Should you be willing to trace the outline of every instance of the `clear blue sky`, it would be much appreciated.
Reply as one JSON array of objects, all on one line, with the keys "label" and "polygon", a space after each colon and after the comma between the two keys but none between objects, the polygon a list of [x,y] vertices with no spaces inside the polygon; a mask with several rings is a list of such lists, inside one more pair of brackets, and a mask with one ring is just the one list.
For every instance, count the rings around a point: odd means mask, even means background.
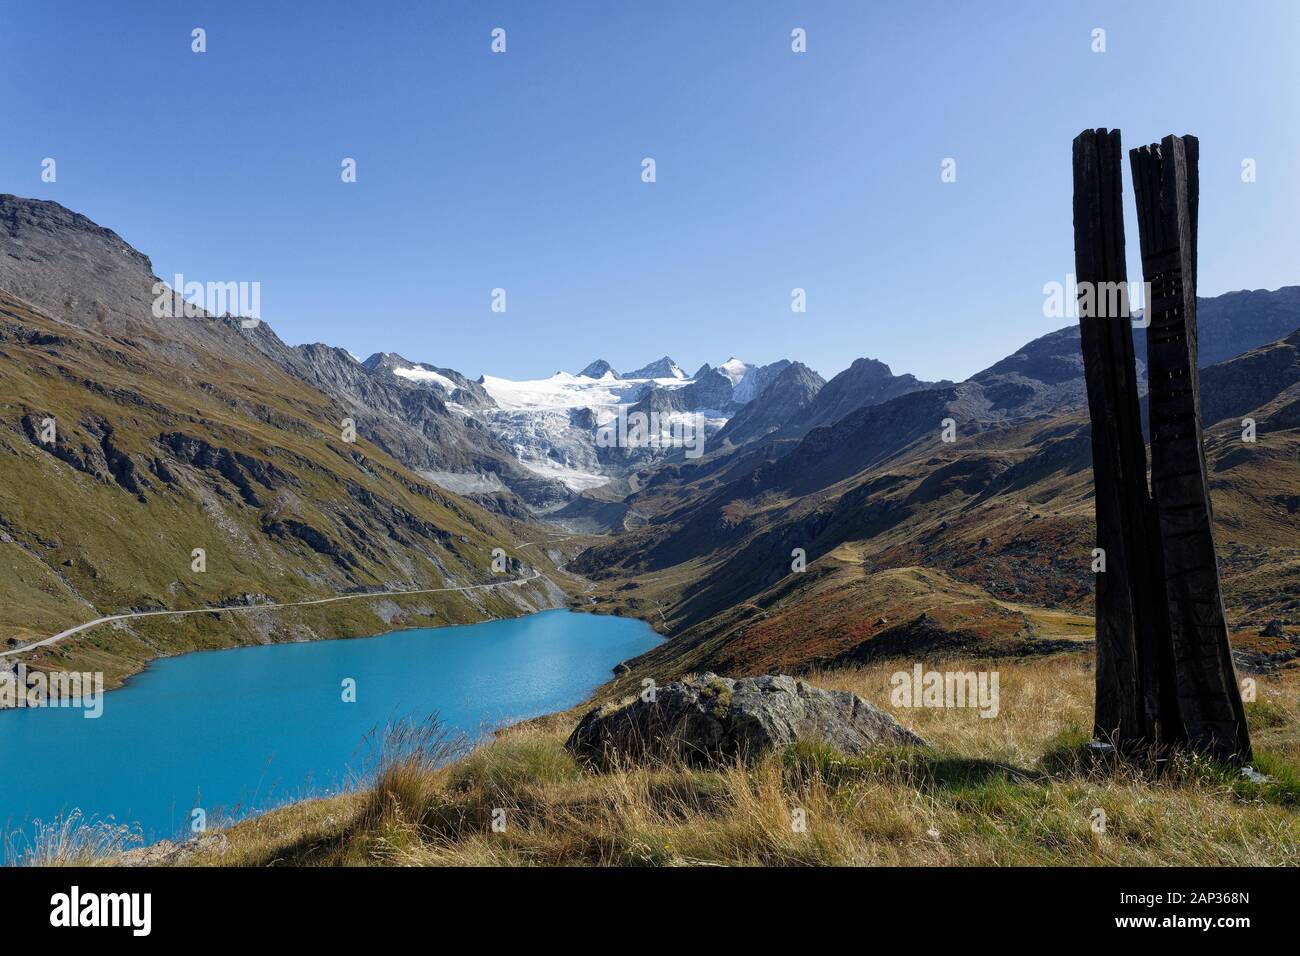
[{"label": "clear blue sky", "polygon": [[[364,356],[382,349],[467,372],[533,378],[602,357],[626,369],[668,352],[691,371],[703,361],[801,359],[828,376],[864,354],[927,378],[963,378],[1063,322],[1042,317],[1042,286],[1072,270],[1070,139],[1086,126],[1122,127],[1127,148],[1183,131],[1201,136],[1201,294],[1300,283],[1300,3],[1280,2],[836,2],[539,0],[289,4],[0,0],[0,191],[56,200],[111,228],[151,257],[160,276],[262,283],[262,315],[288,342],[327,341]],[[358,183],[340,182],[342,157],[357,158]],[[489,311],[491,288],[507,289],[508,313]],[[790,289],[807,289],[808,313],[790,312]],[[808,53],[791,53],[791,28],[807,29]],[[507,54],[492,55],[489,32],[507,29]],[[207,29],[208,53],[191,53],[191,29]],[[1130,207],[1130,276],[1141,274]],[[40,181],[42,158],[57,159],[57,183]],[[1241,183],[1241,160],[1257,160],[1258,182]],[[957,159],[957,182],[939,181],[943,158]],[[656,159],[658,182],[641,182],[641,159]],[[1093,27],[1107,30],[1107,52],[1091,52]]]}]

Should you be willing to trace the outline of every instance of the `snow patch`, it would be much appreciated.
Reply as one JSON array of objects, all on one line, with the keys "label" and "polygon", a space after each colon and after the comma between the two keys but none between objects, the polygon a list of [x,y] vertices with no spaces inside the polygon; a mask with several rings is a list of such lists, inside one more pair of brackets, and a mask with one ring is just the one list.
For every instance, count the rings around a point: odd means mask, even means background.
[{"label": "snow patch", "polygon": [[603,407],[634,404],[642,398],[651,384],[663,387],[683,387],[691,381],[673,378],[659,379],[618,379],[608,374],[599,379],[576,376],[566,372],[560,372],[546,379],[517,381],[484,375],[482,385],[500,408],[510,410],[535,410],[569,408],[589,408],[595,411]]},{"label": "snow patch", "polygon": [[731,382],[734,387],[738,386],[756,367],[733,357],[716,367],[718,371],[722,372]]},{"label": "snow patch", "polygon": [[393,374],[412,381],[431,382],[449,392],[458,388],[455,382],[440,373],[423,367],[414,366],[404,368],[400,367],[392,369]]}]

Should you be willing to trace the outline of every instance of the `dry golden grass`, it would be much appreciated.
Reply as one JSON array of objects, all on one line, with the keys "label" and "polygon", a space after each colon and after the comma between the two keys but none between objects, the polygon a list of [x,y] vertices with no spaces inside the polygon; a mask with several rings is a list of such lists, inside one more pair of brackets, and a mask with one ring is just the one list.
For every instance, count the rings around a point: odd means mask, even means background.
[{"label": "dry golden grass", "polygon": [[[199,847],[153,852],[151,862],[214,865],[1266,865],[1300,864],[1300,671],[1259,680],[1260,700],[1249,706],[1258,754],[1256,764],[1277,778],[1275,784],[1255,785],[1224,768],[1184,759],[1158,778],[1134,769],[1100,766],[1082,755],[1091,719],[1092,675],[1086,654],[1026,662],[953,662],[938,669],[999,669],[1002,707],[996,718],[981,718],[974,709],[906,710],[898,716],[931,743],[924,749],[888,750],[852,759],[811,743],[753,762],[706,770],[670,765],[618,767],[600,774],[578,767],[562,746],[572,720],[549,719],[512,728],[462,758],[446,763],[454,747],[435,733],[407,731],[388,750],[373,788],[345,797],[301,803],[234,826]],[[887,708],[891,665],[810,675],[813,684],[849,690]],[[1106,816],[1105,832],[1095,832],[1092,822],[1099,808]]]}]

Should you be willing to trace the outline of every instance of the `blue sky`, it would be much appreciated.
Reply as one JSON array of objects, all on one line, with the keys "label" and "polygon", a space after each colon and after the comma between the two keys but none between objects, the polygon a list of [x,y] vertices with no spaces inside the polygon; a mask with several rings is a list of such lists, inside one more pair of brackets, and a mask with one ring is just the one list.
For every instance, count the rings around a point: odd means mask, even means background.
[{"label": "blue sky", "polygon": [[[1300,6],[1292,2],[792,2],[382,2],[289,4],[0,0],[0,191],[56,200],[121,233],[167,278],[261,282],[263,316],[288,342],[327,341],[364,356],[379,349],[476,374],[539,377],[601,357],[628,369],[668,352],[691,371],[703,361],[801,359],[828,377],[864,354],[927,378],[963,378],[1064,322],[1044,318],[1042,286],[1072,271],[1070,140],[1085,126],[1122,127],[1126,148],[1185,131],[1201,137],[1200,293],[1299,283],[1300,175]],[[1126,168],[1130,277],[1141,275]],[[490,30],[506,29],[507,53],[490,53]],[[790,312],[793,287],[807,289],[807,313]],[[191,53],[192,28],[206,28],[208,52]],[[791,52],[790,30],[806,29],[808,53]],[[507,289],[507,313],[489,311],[494,287]],[[41,182],[42,158],[57,159],[58,182]],[[341,182],[342,158],[357,159],[358,182]],[[641,182],[642,158],[656,159],[657,183]],[[941,162],[956,159],[957,182],[940,182]],[[1257,161],[1257,182],[1241,182],[1242,159]],[[1106,53],[1091,51],[1093,28],[1106,29]]]}]

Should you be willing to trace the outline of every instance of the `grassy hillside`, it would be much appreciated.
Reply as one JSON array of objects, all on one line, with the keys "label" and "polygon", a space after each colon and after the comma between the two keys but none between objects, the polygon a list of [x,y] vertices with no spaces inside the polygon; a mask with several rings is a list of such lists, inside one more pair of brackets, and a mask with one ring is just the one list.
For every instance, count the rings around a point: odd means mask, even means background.
[{"label": "grassy hillside", "polygon": [[[425,589],[501,581],[490,569],[493,548],[504,548],[513,560],[508,577],[527,577],[533,566],[549,574],[516,588],[335,604],[289,611],[160,618],[107,625],[24,656],[30,666],[103,670],[114,683],[160,654],[235,644],[372,633],[406,625],[473,621],[566,603],[569,581],[540,548],[520,545],[546,537],[538,528],[501,518],[426,482],[366,441],[343,441],[340,408],[251,349],[241,355],[238,325],[213,319],[174,320],[206,324],[184,351],[158,350],[149,340],[117,337],[59,322],[0,291],[0,609],[0,643],[17,646],[103,615],[132,611],[285,602],[367,591]],[[206,570],[194,571],[194,548],[205,551]],[[56,441],[43,441],[46,419],[54,419]]]},{"label": "grassy hillside", "polygon": [[[907,442],[887,460],[840,479],[804,468],[796,480],[814,490],[797,494],[762,478],[789,463],[763,464],[789,447],[745,452],[680,479],[655,481],[632,501],[651,521],[587,551],[574,566],[595,581],[599,606],[644,617],[677,638],[633,662],[632,680],[646,673],[661,678],[703,667],[740,675],[865,660],[900,652],[963,648],[980,653],[1030,653],[1091,636],[1094,528],[1089,436],[1086,413],[1076,413],[990,428],[943,444],[937,426],[931,435]],[[1257,420],[1257,442],[1242,442],[1240,421],[1231,417],[1207,429],[1207,460],[1228,619],[1241,660],[1266,666],[1300,657],[1300,417],[1300,394],[1293,385],[1250,412]],[[1288,636],[1269,638],[1260,632],[1275,618]],[[793,570],[795,548],[806,553],[806,571]]]},{"label": "grassy hillside", "polygon": [[[704,770],[662,764],[593,772],[577,766],[562,747],[577,715],[558,715],[508,730],[483,747],[447,765],[435,765],[450,752],[437,735],[409,731],[390,740],[375,786],[345,796],[296,804],[181,846],[162,845],[111,858],[110,862],[203,865],[1265,865],[1300,864],[1300,673],[1261,680],[1258,702],[1247,706],[1260,767],[1275,779],[1259,784],[1203,762],[1178,760],[1160,777],[1107,767],[1084,756],[1092,712],[1092,673],[1086,652],[1028,661],[951,660],[946,669],[998,669],[1001,679],[1001,712],[990,720],[969,709],[900,710],[896,716],[925,737],[930,747],[847,759],[822,746],[801,745],[755,763]],[[819,686],[851,690],[887,709],[891,664],[818,672],[810,679]],[[791,828],[795,809],[806,812],[806,832]],[[493,812],[505,810],[505,831],[493,830]],[[1093,829],[1098,808],[1105,813],[1105,832]]]}]

